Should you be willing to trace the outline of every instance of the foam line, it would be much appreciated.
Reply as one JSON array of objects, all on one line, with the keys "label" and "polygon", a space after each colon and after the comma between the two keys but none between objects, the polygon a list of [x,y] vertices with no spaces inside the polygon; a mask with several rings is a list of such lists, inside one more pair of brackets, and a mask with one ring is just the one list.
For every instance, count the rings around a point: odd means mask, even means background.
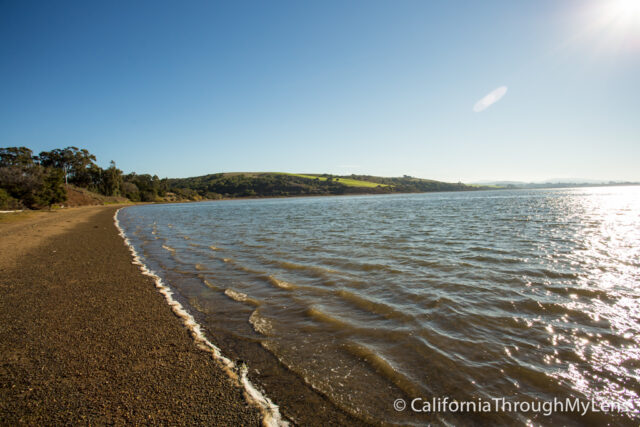
[{"label": "foam line", "polygon": [[121,208],[114,213],[114,223],[125,243],[132,255],[133,259],[132,263],[139,266],[141,273],[154,279],[156,287],[165,298],[168,304],[176,315],[180,318],[194,340],[196,347],[211,354],[214,359],[220,363],[223,369],[237,386],[243,387],[244,395],[248,402],[259,409],[263,418],[263,425],[267,427],[286,426],[290,424],[282,419],[278,406],[256,388],[250,381],[247,375],[248,371],[247,366],[243,364],[238,368],[234,362],[223,355],[220,349],[208,340],[204,334],[201,327],[194,318],[173,296],[173,292],[154,271],[148,268],[142,261],[140,257],[121,227],[118,217]]}]

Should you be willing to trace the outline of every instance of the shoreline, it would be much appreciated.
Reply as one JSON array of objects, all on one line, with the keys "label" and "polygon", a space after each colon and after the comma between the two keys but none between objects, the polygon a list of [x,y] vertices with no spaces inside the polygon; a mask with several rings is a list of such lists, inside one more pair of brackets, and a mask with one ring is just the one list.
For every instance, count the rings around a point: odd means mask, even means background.
[{"label": "shoreline", "polygon": [[464,190],[446,190],[405,192],[401,191],[395,192],[358,192],[338,194],[305,194],[285,196],[281,195],[273,196],[224,197],[215,199],[187,200],[164,201],[142,202],[132,202],[122,207],[142,205],[185,204],[207,202],[237,201],[242,200],[263,200],[307,198],[363,196],[381,196],[402,195],[425,194],[460,193],[474,193],[480,191],[499,191],[542,190],[552,190],[590,188],[627,187],[640,186],[640,183],[623,183],[619,184],[597,184],[550,187],[518,187],[514,188],[500,187],[475,188]]},{"label": "shoreline", "polygon": [[133,264],[138,265],[142,274],[152,278],[158,291],[165,297],[167,303],[177,317],[181,319],[184,326],[190,333],[196,347],[200,350],[208,353],[219,363],[221,368],[237,386],[244,388],[245,398],[248,402],[259,410],[262,415],[262,424],[269,427],[286,426],[287,422],[283,421],[278,408],[270,399],[254,387],[247,376],[248,370],[244,364],[238,365],[223,355],[220,349],[206,338],[201,326],[180,302],[173,298],[173,292],[153,270],[146,266],[127,237],[118,220],[118,214],[122,208],[118,208],[114,214],[114,224],[133,258]]},{"label": "shoreline", "polygon": [[0,424],[126,424],[155,423],[177,425],[211,424],[220,425],[258,425],[269,422],[247,400],[248,394],[224,372],[212,355],[197,348],[189,332],[179,321],[152,279],[142,274],[118,232],[113,218],[119,207],[100,206],[59,210],[17,222],[0,224],[0,274],[0,287],[4,297],[0,299],[0,352],[3,362],[0,368]]},{"label": "shoreline", "polygon": [[[228,333],[225,329],[213,328],[207,324],[202,312],[191,306],[190,299],[171,286],[163,271],[151,271],[144,257],[139,255],[133,243],[137,240],[124,238],[134,258],[134,263],[139,263],[143,274],[151,274],[160,292],[167,297],[167,302],[188,329],[195,328],[192,332],[192,336],[195,341],[204,344],[204,351],[218,353],[215,357],[221,357],[222,366],[229,365],[228,373],[235,377],[240,374],[239,379],[245,389],[252,397],[248,400],[257,400],[264,417],[263,424],[272,423],[286,425],[290,423],[294,425],[350,425],[354,426],[369,425],[366,421],[342,409],[328,396],[313,387],[302,377],[291,370],[272,353],[264,348],[258,341],[241,339]],[[124,229],[116,218],[118,227],[124,235]],[[234,368],[232,360],[238,360]],[[281,406],[275,406],[271,399]],[[220,356],[218,351],[225,355]]]}]

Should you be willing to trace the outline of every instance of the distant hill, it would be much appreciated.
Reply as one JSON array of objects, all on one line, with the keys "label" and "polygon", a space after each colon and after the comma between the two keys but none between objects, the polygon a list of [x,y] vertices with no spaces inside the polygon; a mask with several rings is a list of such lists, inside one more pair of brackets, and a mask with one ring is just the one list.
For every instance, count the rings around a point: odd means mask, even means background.
[{"label": "distant hill", "polygon": [[236,172],[232,173],[220,173],[188,178],[170,179],[166,181],[170,198],[195,200],[246,197],[272,197],[318,195],[407,193],[438,191],[471,191],[484,188],[476,186],[470,186],[460,183],[451,183],[415,178],[409,176],[393,178],[379,177],[367,175],[350,175],[346,176],[311,173],[303,173],[299,174],[275,172]]},{"label": "distant hill", "polygon": [[538,182],[502,181],[486,181],[478,182],[472,185],[494,186],[502,188],[522,189],[549,188],[562,188],[581,187],[604,186],[615,186],[636,185],[640,185],[640,182],[613,181],[586,179],[555,179]]}]

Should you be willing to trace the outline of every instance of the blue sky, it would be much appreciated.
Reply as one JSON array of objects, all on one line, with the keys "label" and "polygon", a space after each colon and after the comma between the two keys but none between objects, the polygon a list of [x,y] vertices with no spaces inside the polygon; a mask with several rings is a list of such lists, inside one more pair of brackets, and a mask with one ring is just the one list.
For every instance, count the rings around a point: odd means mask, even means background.
[{"label": "blue sky", "polygon": [[[112,158],[123,171],[182,177],[225,171],[263,171],[359,173],[388,176],[409,175],[449,181],[510,180],[538,180],[556,178],[640,180],[640,9],[623,9],[625,14],[601,22],[611,9],[606,3],[638,0],[435,1],[203,2],[154,1],[116,2],[41,2],[0,0],[0,146],[27,146],[37,151],[73,145],[89,149],[105,167]],[[503,97],[480,113],[473,110],[476,102],[502,85],[509,89]]]}]

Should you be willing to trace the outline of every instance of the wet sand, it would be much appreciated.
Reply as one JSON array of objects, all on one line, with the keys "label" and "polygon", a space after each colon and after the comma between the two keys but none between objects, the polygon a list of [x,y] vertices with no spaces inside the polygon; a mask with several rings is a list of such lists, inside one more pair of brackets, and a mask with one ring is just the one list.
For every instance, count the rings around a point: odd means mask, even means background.
[{"label": "wet sand", "polygon": [[242,390],[234,384],[210,355],[196,348],[188,332],[156,289],[152,279],[141,274],[113,223],[113,215],[118,207],[87,207],[61,211],[37,213],[20,220],[0,224],[0,425],[27,424],[31,425],[88,424],[260,425],[260,412],[247,404]]}]

